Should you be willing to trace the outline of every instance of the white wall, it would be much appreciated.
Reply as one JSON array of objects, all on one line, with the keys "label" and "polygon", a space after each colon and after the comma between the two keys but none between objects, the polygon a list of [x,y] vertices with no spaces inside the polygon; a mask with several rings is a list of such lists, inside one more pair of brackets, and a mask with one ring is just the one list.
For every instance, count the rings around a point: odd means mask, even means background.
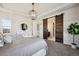
[{"label": "white wall", "polygon": [[[28,37],[28,36],[31,37],[32,37],[32,23],[31,19],[27,18],[28,17],[23,17],[16,15],[4,12],[0,12],[0,32],[2,32],[2,26],[1,22],[2,24],[2,19],[8,19],[12,21],[12,32],[11,33],[15,35],[16,34],[22,34]],[[26,31],[22,31],[21,29],[21,25],[22,23],[26,23],[28,28],[27,29]]]},{"label": "white wall", "polygon": [[[14,20],[13,21],[13,27],[12,28],[13,32],[12,30],[13,34],[15,30],[17,34],[23,34],[25,36],[31,36],[32,38],[32,23],[30,19],[26,18],[18,18]],[[22,31],[21,26],[22,23],[26,23],[27,25],[27,30],[26,31]]]},{"label": "white wall", "polygon": [[[2,19],[7,19],[11,20],[12,24],[12,28],[11,31],[13,32],[10,32],[14,35],[21,34],[25,36],[30,37],[39,35],[40,38],[43,38],[43,30],[42,32],[43,28],[43,25],[42,27],[43,23],[42,20],[38,20],[34,21],[34,26],[32,24],[32,20],[30,18],[19,15],[6,12],[0,11],[0,32],[2,32]],[[21,25],[22,23],[26,23],[28,28],[27,29],[26,31],[22,31],[21,29]],[[39,31],[37,31],[37,24],[39,24]],[[33,30],[33,36],[32,33],[32,28]],[[33,26],[33,28],[31,27]]]},{"label": "white wall", "polygon": [[41,19],[39,19],[39,37],[42,38],[43,38],[43,20]]},{"label": "white wall", "polygon": [[[64,15],[63,19],[64,17],[63,22],[64,23],[63,26],[64,30],[63,31],[63,36],[64,34],[63,39],[63,44],[68,44],[69,46],[72,42],[72,37],[67,31],[68,26],[72,23],[77,22],[79,23],[79,6],[75,7],[68,9],[65,10],[57,13],[52,14],[48,14],[48,15],[43,17],[43,19],[48,17],[54,16],[59,14],[64,13]],[[75,37],[76,41],[76,43],[78,46],[79,48],[79,35],[76,35],[76,39]],[[42,18],[40,19],[42,20]],[[49,15],[50,15],[51,16],[49,16]],[[42,22],[43,22],[44,21],[42,21]],[[41,26],[41,28],[42,28],[42,27]],[[43,30],[42,29],[42,31],[43,31]]]},{"label": "white wall", "polygon": [[[72,37],[67,31],[68,26],[72,23],[77,22],[79,23],[79,6],[77,7],[75,7],[71,9],[64,11],[64,44],[71,44],[72,42]],[[77,35],[75,39],[76,39],[76,43],[78,46],[79,48],[79,35]]]}]

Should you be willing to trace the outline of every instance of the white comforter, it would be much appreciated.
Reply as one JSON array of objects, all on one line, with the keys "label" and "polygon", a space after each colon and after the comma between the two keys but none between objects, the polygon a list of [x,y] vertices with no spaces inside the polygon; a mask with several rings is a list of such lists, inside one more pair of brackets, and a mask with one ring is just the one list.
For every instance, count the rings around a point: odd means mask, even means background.
[{"label": "white comforter", "polygon": [[47,45],[45,41],[43,40],[45,39],[35,38],[29,38],[19,37],[21,38],[16,38],[16,40],[14,40],[12,44],[5,44],[4,47],[0,48],[0,55],[7,56],[31,56],[32,55],[41,49],[43,49],[47,50]]}]

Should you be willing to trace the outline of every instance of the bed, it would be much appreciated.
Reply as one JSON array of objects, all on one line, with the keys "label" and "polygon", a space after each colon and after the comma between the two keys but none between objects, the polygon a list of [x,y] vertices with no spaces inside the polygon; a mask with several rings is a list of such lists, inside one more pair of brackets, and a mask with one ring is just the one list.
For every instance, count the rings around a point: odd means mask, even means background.
[{"label": "bed", "polygon": [[48,48],[46,43],[44,39],[39,38],[35,37],[27,37],[29,38],[18,36],[20,37],[16,37],[16,40],[15,38],[11,44],[4,44],[4,46],[0,48],[0,56],[45,56],[47,52]]}]

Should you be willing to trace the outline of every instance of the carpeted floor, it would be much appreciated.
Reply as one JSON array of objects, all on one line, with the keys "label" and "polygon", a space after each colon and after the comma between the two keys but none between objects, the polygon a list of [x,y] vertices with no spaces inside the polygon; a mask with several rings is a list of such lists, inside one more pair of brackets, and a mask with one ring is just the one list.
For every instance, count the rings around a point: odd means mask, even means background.
[{"label": "carpeted floor", "polygon": [[48,56],[79,56],[79,49],[72,49],[71,46],[66,45],[56,42],[51,41],[47,41],[48,47],[47,57]]}]

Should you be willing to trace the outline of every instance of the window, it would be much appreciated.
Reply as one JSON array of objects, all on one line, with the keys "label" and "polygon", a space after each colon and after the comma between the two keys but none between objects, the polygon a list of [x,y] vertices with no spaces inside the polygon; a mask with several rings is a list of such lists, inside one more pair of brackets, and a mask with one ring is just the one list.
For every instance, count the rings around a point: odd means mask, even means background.
[{"label": "window", "polygon": [[2,21],[3,29],[3,33],[10,33],[11,29],[11,20],[9,20],[3,19]]}]

